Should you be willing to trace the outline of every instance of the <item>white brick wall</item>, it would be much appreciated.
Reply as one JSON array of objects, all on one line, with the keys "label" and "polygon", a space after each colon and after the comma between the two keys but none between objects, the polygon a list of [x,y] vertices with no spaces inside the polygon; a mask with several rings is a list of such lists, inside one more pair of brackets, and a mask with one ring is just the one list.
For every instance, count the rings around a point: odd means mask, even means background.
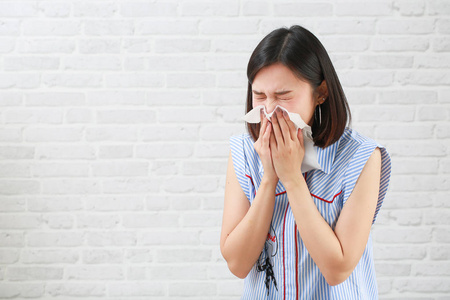
[{"label": "white brick wall", "polygon": [[244,112],[247,60],[258,41],[276,27],[302,24],[316,34],[327,48],[340,76],[354,115],[353,127],[384,144],[392,154],[393,168],[391,187],[374,229],[375,257],[381,299],[450,299],[450,0],[409,0],[245,1],[170,0],[144,1],[107,0],[103,1],[43,1],[1,0],[0,9],[0,298],[81,299],[239,299],[243,281],[232,276],[220,254],[219,237],[229,136],[245,130],[239,118]]}]

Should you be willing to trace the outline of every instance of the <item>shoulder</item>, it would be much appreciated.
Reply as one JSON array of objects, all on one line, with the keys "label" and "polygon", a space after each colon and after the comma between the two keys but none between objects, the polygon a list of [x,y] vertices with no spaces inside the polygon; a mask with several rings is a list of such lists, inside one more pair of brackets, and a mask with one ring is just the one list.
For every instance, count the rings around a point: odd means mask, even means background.
[{"label": "shoulder", "polygon": [[234,135],[230,137],[230,143],[231,147],[237,147],[241,148],[242,147],[244,151],[249,149],[253,149],[253,142],[254,144],[252,137],[247,133],[242,133],[240,134]]},{"label": "shoulder", "polygon": [[376,141],[364,135],[353,129],[347,127],[344,131],[343,135],[341,136],[340,141],[339,148],[342,150],[347,150],[347,151],[353,148],[368,147],[373,146],[371,147],[375,147],[379,144]]},{"label": "shoulder", "polygon": [[351,128],[346,128],[344,132],[339,141],[339,146],[337,151],[336,158],[337,165],[339,165],[338,169],[345,169],[349,170],[358,167],[363,166],[365,163],[373,153],[376,148],[380,148],[381,151],[375,151],[378,154],[373,154],[376,156],[388,157],[386,149],[380,144],[373,139],[366,136]]}]

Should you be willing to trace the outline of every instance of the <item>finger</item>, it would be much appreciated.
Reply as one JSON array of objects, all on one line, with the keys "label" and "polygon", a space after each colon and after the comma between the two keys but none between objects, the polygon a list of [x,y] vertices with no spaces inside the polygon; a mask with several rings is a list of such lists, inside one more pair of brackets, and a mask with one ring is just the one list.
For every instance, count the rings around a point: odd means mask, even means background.
[{"label": "finger", "polygon": [[262,141],[262,146],[264,147],[268,147],[270,142],[271,129],[271,125],[270,122],[266,122],[266,129],[264,133],[263,132]]},{"label": "finger", "polygon": [[298,131],[297,136],[299,141],[302,148],[304,148],[304,139],[302,129],[299,128]]},{"label": "finger", "polygon": [[297,138],[297,132],[296,125],[291,121],[288,113],[284,111],[283,110],[283,115],[286,120],[287,124],[288,124],[290,135],[293,141],[294,140]]},{"label": "finger", "polygon": [[264,133],[266,129],[267,123],[267,118],[265,118],[263,112],[261,108],[260,114],[261,122],[259,136],[263,136]]},{"label": "finger", "polygon": [[272,120],[273,130],[277,144],[284,143],[284,140],[283,135],[280,128],[279,121],[277,116],[277,112],[275,112],[272,116]]},{"label": "finger", "polygon": [[279,110],[276,112],[279,123],[283,137],[284,141],[287,142],[293,140],[290,133],[289,126],[285,118],[284,111],[280,110]]},{"label": "finger", "polygon": [[274,132],[273,127],[274,126],[271,126],[272,130],[272,134],[270,134],[270,145],[271,151],[276,150],[277,148],[277,143]]}]

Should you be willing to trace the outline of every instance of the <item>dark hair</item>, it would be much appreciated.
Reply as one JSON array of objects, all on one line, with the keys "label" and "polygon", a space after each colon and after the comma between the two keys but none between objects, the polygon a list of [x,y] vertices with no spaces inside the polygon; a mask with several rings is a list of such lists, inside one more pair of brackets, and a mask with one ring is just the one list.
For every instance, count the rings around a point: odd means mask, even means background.
[{"label": "dark hair", "polygon": [[[319,40],[310,31],[300,26],[296,25],[289,28],[280,28],[275,30],[270,33],[257,45],[250,58],[247,69],[248,84],[246,112],[249,112],[252,108],[252,84],[256,75],[262,68],[275,63],[281,63],[293,71],[300,79],[305,80],[310,83],[314,91],[325,80],[328,90],[328,98],[320,105],[321,109],[321,120],[320,125],[314,116],[312,128],[313,139],[315,145],[324,148],[336,142],[342,135],[348,122],[350,122],[351,118],[350,110],[344,93],[341,85],[331,61],[325,49]],[[256,141],[259,135],[260,124],[252,124],[248,123],[247,128],[253,139]],[[315,116],[318,109],[318,105],[314,114]]]}]

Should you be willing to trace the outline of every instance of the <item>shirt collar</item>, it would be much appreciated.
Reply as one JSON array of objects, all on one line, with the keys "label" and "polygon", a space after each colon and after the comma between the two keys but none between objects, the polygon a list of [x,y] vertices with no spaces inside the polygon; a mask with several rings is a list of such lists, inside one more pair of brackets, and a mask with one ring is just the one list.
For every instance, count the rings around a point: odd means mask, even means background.
[{"label": "shirt collar", "polygon": [[331,172],[335,159],[339,145],[340,138],[338,141],[329,146],[325,148],[316,147],[318,162],[321,167],[321,169],[320,170],[327,174]]}]

